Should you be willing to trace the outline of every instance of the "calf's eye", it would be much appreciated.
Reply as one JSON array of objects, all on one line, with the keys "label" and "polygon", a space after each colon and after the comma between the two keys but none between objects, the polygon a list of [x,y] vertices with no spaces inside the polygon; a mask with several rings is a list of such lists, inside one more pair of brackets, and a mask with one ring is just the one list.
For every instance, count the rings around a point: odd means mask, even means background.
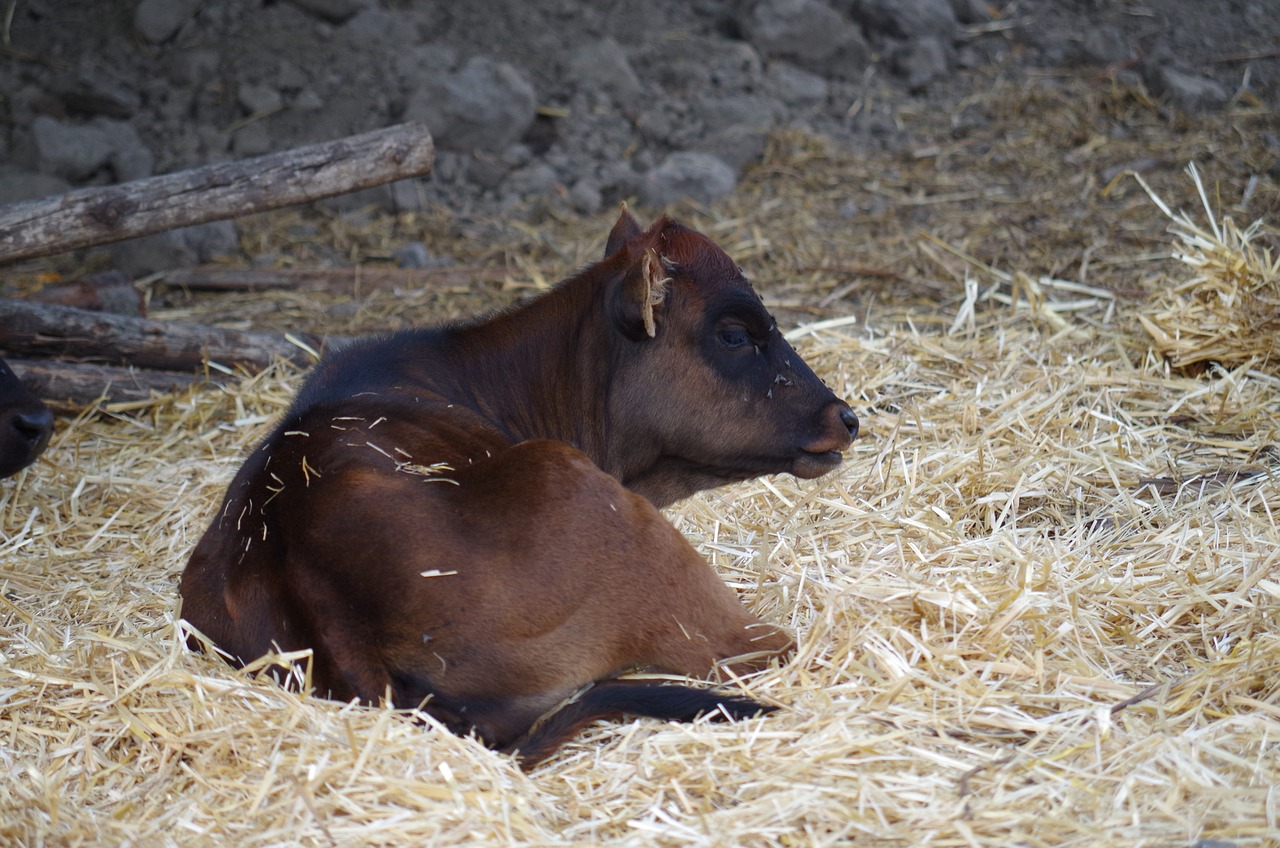
[{"label": "calf's eye", "polygon": [[736,350],[747,346],[751,343],[749,335],[745,330],[738,328],[727,328],[719,331],[719,338],[722,344],[727,348],[731,350]]}]

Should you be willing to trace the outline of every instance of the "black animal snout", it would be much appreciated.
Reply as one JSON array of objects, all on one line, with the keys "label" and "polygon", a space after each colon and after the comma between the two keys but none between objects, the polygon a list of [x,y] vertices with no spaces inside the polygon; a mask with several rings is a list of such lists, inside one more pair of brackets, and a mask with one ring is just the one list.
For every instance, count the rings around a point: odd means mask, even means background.
[{"label": "black animal snout", "polygon": [[24,404],[19,408],[0,409],[0,477],[7,477],[31,464],[47,445],[53,432],[54,420],[52,411],[40,404]]},{"label": "black animal snout", "polygon": [[12,416],[10,423],[13,430],[20,440],[34,447],[42,448],[49,438],[53,430],[54,418],[52,411],[47,408],[43,407],[39,409],[21,413]]},{"label": "black animal snout", "polygon": [[847,429],[851,440],[857,436],[859,429],[859,422],[854,412],[849,407],[843,407],[839,413],[839,420]]}]

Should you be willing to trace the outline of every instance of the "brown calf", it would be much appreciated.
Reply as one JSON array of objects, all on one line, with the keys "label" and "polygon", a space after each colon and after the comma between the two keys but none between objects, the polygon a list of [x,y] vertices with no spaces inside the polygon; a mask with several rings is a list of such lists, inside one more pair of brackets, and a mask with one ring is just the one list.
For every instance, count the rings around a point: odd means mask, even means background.
[{"label": "brown calf", "polygon": [[28,390],[4,361],[0,358],[0,478],[12,475],[31,464],[46,447],[53,432],[54,417],[51,411],[33,394]]},{"label": "brown calf", "polygon": [[736,718],[768,710],[755,701],[691,687],[613,679],[634,668],[703,677],[727,659],[738,672],[756,669],[794,644],[786,632],[751,615],[657,508],[702,489],[774,472],[813,478],[836,467],[858,426],[852,411],[820,382],[788,344],[737,266],[707,238],[664,217],[644,232],[625,209],[609,238],[605,258],[528,304],[478,323],[404,332],[357,343],[325,358],[302,388],[290,412],[239,472],[182,577],[183,616],[238,663],[272,652],[311,648],[310,682],[321,696],[416,707],[533,765],[592,719],[625,713],[683,720],[716,711]]}]

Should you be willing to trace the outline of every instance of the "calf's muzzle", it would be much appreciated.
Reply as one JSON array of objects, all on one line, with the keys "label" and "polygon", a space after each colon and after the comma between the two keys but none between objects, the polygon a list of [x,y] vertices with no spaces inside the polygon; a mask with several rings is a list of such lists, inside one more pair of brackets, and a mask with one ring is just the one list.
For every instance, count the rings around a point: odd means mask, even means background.
[{"label": "calf's muzzle", "polygon": [[819,415],[818,437],[803,447],[801,454],[793,463],[792,474],[803,479],[812,479],[827,473],[841,464],[843,451],[848,448],[858,431],[858,418],[844,401],[836,400],[824,406]]}]

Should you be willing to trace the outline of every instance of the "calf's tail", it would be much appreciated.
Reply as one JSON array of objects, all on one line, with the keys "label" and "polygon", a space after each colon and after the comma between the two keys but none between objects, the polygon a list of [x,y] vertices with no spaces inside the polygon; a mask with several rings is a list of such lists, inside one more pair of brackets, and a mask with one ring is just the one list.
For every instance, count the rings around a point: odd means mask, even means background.
[{"label": "calf's tail", "polygon": [[634,716],[688,722],[706,715],[736,720],[774,712],[776,707],[760,703],[748,697],[728,695],[696,687],[645,680],[609,680],[593,685],[578,697],[542,719],[520,738],[503,748],[505,752],[515,754],[524,770],[529,770],[548,757],[584,726],[598,720]]}]

